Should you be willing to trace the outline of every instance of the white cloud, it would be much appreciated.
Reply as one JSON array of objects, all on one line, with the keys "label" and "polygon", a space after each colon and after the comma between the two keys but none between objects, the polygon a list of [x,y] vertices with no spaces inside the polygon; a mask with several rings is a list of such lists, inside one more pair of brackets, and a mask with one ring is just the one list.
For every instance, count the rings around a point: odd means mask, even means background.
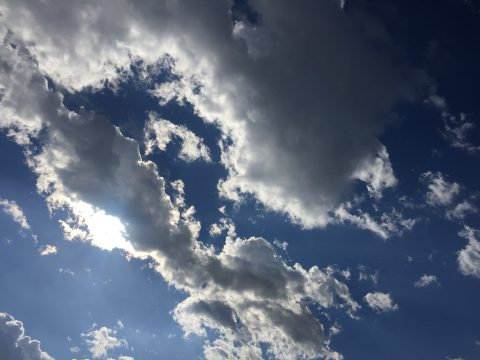
[{"label": "white cloud", "polygon": [[425,196],[427,204],[434,207],[437,206],[447,206],[451,204],[456,196],[460,193],[460,186],[458,183],[445,180],[444,175],[439,172],[434,173],[430,172],[426,172],[421,175],[421,179],[427,186],[428,190]]},{"label": "white cloud", "polygon": [[168,145],[175,137],[181,140],[181,144],[179,156],[181,159],[189,162],[201,159],[208,162],[211,161],[209,148],[204,144],[203,140],[185,127],[180,125],[177,125],[167,120],[158,117],[153,113],[149,113],[149,119],[145,126],[145,137],[146,155],[151,154],[155,149],[159,149],[161,151],[165,151]]},{"label": "white cloud", "polygon": [[439,285],[439,282],[437,276],[433,275],[431,275],[423,274],[414,284],[415,287],[419,288],[426,287],[432,284],[435,284]]},{"label": "white cloud", "polygon": [[57,248],[55,246],[51,245],[47,245],[40,247],[39,250],[40,255],[45,256],[58,253],[57,252]]},{"label": "white cloud", "polygon": [[128,344],[126,340],[122,339],[118,339],[116,336],[116,330],[110,329],[104,326],[96,330],[93,330],[89,332],[81,335],[86,338],[85,342],[91,354],[94,359],[105,357],[110,350],[121,347],[126,347]]},{"label": "white cloud", "polygon": [[447,218],[453,220],[455,219],[459,220],[463,220],[468,214],[472,214],[478,212],[478,210],[476,207],[466,200],[464,200],[464,201],[457,204],[454,208],[447,210],[446,215]]},{"label": "white cloud", "polygon": [[41,350],[41,343],[37,340],[31,339],[29,336],[25,335],[25,331],[22,321],[17,320],[7,313],[0,313],[0,347],[2,359],[15,360],[53,360],[53,358],[47,353]]},{"label": "white cloud", "polygon": [[398,182],[394,174],[387,150],[384,145],[380,145],[377,157],[365,162],[365,164],[353,174],[353,177],[366,183],[370,195],[376,199],[380,199],[382,197],[382,193],[386,188],[390,188],[396,186]]},{"label": "white cloud", "polygon": [[398,305],[394,303],[392,299],[390,294],[386,293],[378,292],[374,292],[372,293],[368,293],[364,298],[370,308],[377,312],[385,312],[398,310]]},{"label": "white cloud", "polygon": [[462,237],[468,240],[467,246],[460,251],[457,258],[459,269],[462,274],[475,277],[480,279],[480,243],[477,237],[478,231],[470,227],[465,226],[463,230],[458,234]]},{"label": "white cloud", "polygon": [[236,236],[236,228],[231,218],[227,217],[221,217],[218,222],[211,225],[209,231],[210,236],[215,237],[213,236],[218,236],[225,232],[226,232],[227,236],[231,237],[232,238]]},{"label": "white cloud", "polygon": [[[57,83],[70,89],[80,90],[86,86],[100,87],[105,79],[115,82],[119,68],[127,72],[131,62],[140,59],[149,65],[169,53],[175,80],[168,86],[157,86],[156,92],[163,99],[189,100],[196,113],[206,121],[217,125],[222,133],[222,161],[229,174],[219,187],[223,196],[239,201],[245,193],[252,194],[268,208],[285,213],[294,221],[308,228],[328,225],[328,212],[336,207],[351,185],[353,175],[379,152],[378,136],[387,124],[392,107],[399,102],[417,99],[426,81],[422,73],[402,62],[390,46],[371,46],[372,42],[389,45],[388,34],[379,20],[352,7],[348,13],[341,11],[337,1],[319,1],[306,8],[285,0],[272,3],[260,0],[251,1],[250,6],[263,17],[261,24],[250,24],[244,21],[233,23],[228,2],[214,2],[201,6],[196,1],[178,2],[161,1],[154,4],[144,1],[76,1],[67,6],[59,0],[52,4],[55,14],[41,2],[18,0],[15,5],[5,4],[1,8],[5,25],[26,41],[28,50],[38,61],[39,70]],[[392,178],[379,178],[377,173],[366,176],[375,195],[392,184]],[[38,120],[34,117],[22,125],[30,134],[38,130]],[[192,16],[205,21],[191,21]],[[313,41],[304,34],[311,34]]]},{"label": "white cloud", "polygon": [[15,201],[0,198],[0,206],[5,214],[6,214],[11,217],[14,221],[20,225],[22,229],[30,230],[30,226],[25,215],[24,214],[22,210]]},{"label": "white cloud", "polygon": [[[150,259],[167,282],[187,294],[187,299],[178,305],[172,313],[187,333],[205,334],[206,328],[213,329],[218,336],[216,346],[228,351],[257,353],[260,349],[260,343],[266,344],[271,354],[281,360],[298,357],[313,358],[335,354],[329,349],[329,339],[321,323],[310,310],[311,305],[325,310],[332,307],[340,307],[352,314],[359,306],[352,298],[346,285],[338,281],[333,270],[314,267],[307,269],[298,264],[290,266],[280,258],[271,244],[263,238],[227,238],[223,249],[215,249],[198,241],[200,225],[194,218],[192,207],[186,208],[184,201],[174,201],[165,193],[165,180],[159,175],[155,164],[142,159],[137,142],[126,137],[104,118],[88,112],[75,113],[66,109],[60,94],[47,88],[46,81],[30,59],[20,59],[23,44],[19,41],[16,47],[0,46],[1,58],[9,65],[2,68],[0,80],[9,84],[0,111],[15,113],[17,117],[9,122],[10,126],[27,130],[17,136],[24,140],[28,164],[37,176],[37,190],[44,196],[51,211],[61,210],[61,215],[69,213],[63,223],[67,238],[78,234],[81,240],[107,250],[120,247],[130,256]],[[101,354],[121,342],[109,328],[102,328],[85,335],[93,354]],[[33,113],[45,134],[39,141],[40,149],[34,153],[28,152],[28,140],[37,136],[37,132],[15,123],[28,123],[31,118],[23,113]],[[181,194],[181,186],[178,182],[174,187]],[[70,270],[61,268],[60,272],[73,274]],[[205,349],[206,355],[211,347],[207,342]],[[30,102],[19,102],[26,97]]]},{"label": "white cloud", "polygon": [[350,202],[346,202],[335,209],[332,222],[337,223],[341,223],[348,222],[362,229],[370,231],[374,233],[383,239],[387,239],[393,235],[401,236],[404,231],[408,231],[412,229],[416,222],[416,219],[404,218],[402,214],[393,209],[388,213],[383,213],[379,219],[375,219],[369,214],[359,209],[356,209],[355,213],[352,213],[353,207]]},{"label": "white cloud", "polygon": [[464,150],[470,153],[478,153],[480,150],[480,145],[476,145],[471,142],[469,134],[476,126],[469,114],[462,113],[456,114],[451,113],[445,99],[442,96],[434,95],[429,98],[429,102],[434,106],[441,115],[444,127],[442,134],[452,147]]},{"label": "white cloud", "polygon": [[378,271],[376,271],[369,273],[367,267],[363,265],[359,265],[358,267],[359,273],[358,280],[361,281],[371,281],[374,285],[378,284],[378,279],[379,275]]}]

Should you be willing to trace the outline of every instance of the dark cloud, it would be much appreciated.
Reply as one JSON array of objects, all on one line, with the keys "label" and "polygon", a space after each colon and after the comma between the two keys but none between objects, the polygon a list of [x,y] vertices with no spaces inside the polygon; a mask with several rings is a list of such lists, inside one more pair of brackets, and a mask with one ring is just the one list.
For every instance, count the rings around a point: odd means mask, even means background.
[{"label": "dark cloud", "polygon": [[[324,333],[322,325],[311,312],[308,304],[312,302],[323,308],[341,305],[354,312],[358,305],[351,298],[347,286],[337,281],[332,270],[313,267],[307,271],[300,265],[288,266],[276,253],[272,245],[263,238],[236,239],[228,238],[220,252],[198,241],[199,224],[193,217],[193,208],[177,207],[165,192],[165,180],[159,176],[155,163],[142,160],[137,142],[126,137],[106,119],[90,112],[81,111],[77,114],[65,108],[61,94],[50,89],[35,64],[19,55],[23,44],[19,39],[15,47],[1,46],[0,50],[10,70],[0,73],[0,80],[7,85],[1,111],[9,120],[3,127],[20,129],[12,137],[24,147],[28,163],[38,177],[37,190],[44,196],[51,210],[68,211],[70,216],[63,220],[64,229],[68,238],[78,237],[104,249],[122,248],[131,256],[152,258],[158,272],[171,284],[187,293],[188,297],[174,311],[175,317],[187,332],[204,334],[206,328],[218,330],[225,341],[233,347],[229,351],[246,346],[254,352],[259,351],[259,343],[267,343],[272,354],[280,358],[299,356],[313,358],[330,354],[328,335]],[[28,127],[30,119],[24,112],[27,107],[27,114],[35,114],[35,127]],[[30,138],[40,144],[40,150],[33,150]],[[29,99],[29,103],[22,103],[21,99]],[[299,331],[291,326],[304,329]]]},{"label": "dark cloud", "polygon": [[252,193],[269,208],[286,213],[295,221],[306,227],[325,226],[329,221],[328,213],[348,191],[357,171],[375,163],[373,159],[381,149],[377,138],[392,117],[392,108],[396,104],[417,99],[426,80],[422,72],[411,67],[394,47],[381,22],[351,5],[348,12],[341,11],[339,2],[333,0],[289,2],[250,1],[251,12],[258,15],[254,23],[240,17],[233,21],[230,1],[222,0],[205,2],[191,1],[143,1],[75,2],[66,6],[62,3],[48,6],[23,0],[13,6],[4,6],[4,22],[15,32],[33,43],[29,48],[38,59],[40,69],[62,85],[76,89],[88,85],[99,86],[104,78],[115,79],[117,67],[127,68],[134,57],[151,63],[168,53],[173,59],[173,71],[180,77],[176,96],[190,101],[199,115],[208,121],[217,123],[228,140],[223,149],[222,161],[229,171],[229,177],[220,186],[222,195],[238,201],[244,193]]}]

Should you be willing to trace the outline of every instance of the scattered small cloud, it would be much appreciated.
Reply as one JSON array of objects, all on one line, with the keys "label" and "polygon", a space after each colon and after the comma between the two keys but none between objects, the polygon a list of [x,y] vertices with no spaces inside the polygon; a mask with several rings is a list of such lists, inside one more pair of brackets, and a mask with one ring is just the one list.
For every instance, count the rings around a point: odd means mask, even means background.
[{"label": "scattered small cloud", "polygon": [[386,147],[382,144],[378,152],[377,157],[367,160],[359,170],[354,173],[353,177],[362,181],[365,182],[370,196],[378,200],[382,198],[383,191],[388,188],[394,187],[397,185],[398,181],[394,174],[388,153]]},{"label": "scattered small cloud", "polygon": [[478,209],[468,201],[464,200],[463,202],[458,203],[455,207],[451,209],[446,212],[446,217],[451,220],[464,220],[467,215],[477,213]]},{"label": "scattered small cloud", "polygon": [[30,230],[30,226],[25,215],[23,211],[18,204],[14,201],[0,198],[0,207],[4,213],[11,217],[13,221],[14,221],[20,225],[22,229]]},{"label": "scattered small cloud", "polygon": [[40,247],[39,250],[40,255],[45,256],[50,255],[57,254],[57,250],[56,246],[50,245],[47,245]]},{"label": "scattered small cloud", "polygon": [[427,204],[433,207],[442,206],[447,206],[451,204],[456,196],[460,193],[460,185],[455,182],[451,182],[447,181],[442,173],[438,172],[434,173],[429,171],[421,175],[421,181],[426,185],[428,189],[425,195],[425,197]]},{"label": "scattered small cloud", "polygon": [[476,126],[472,118],[471,114],[461,113],[455,114],[450,111],[445,98],[437,95],[433,95],[426,101],[430,104],[440,113],[444,127],[442,130],[442,135],[452,147],[463,150],[471,154],[480,152],[480,145],[473,144],[470,140],[470,134]]},{"label": "scattered small cloud", "polygon": [[153,153],[154,149],[165,151],[168,145],[174,138],[178,138],[181,144],[179,158],[185,161],[190,162],[201,159],[207,162],[211,162],[210,149],[204,144],[203,139],[196,135],[184,126],[178,125],[159,117],[153,113],[149,113],[149,118],[145,126],[145,152],[147,155]]},{"label": "scattered small cloud", "polygon": [[359,273],[358,280],[361,281],[371,281],[374,285],[378,284],[379,272],[377,271],[369,272],[367,267],[364,265],[359,265],[358,268]]},{"label": "scattered small cloud", "polygon": [[439,285],[439,282],[437,276],[433,275],[429,275],[423,274],[414,284],[415,287],[420,288],[426,287],[432,284],[435,284]]},{"label": "scattered small cloud", "polygon": [[104,326],[96,330],[93,330],[87,333],[80,334],[86,339],[85,342],[91,354],[94,359],[105,357],[110,350],[121,347],[126,347],[128,344],[126,340],[117,338],[117,331]]},{"label": "scattered small cloud", "polygon": [[377,312],[386,312],[398,310],[398,305],[394,303],[390,294],[386,293],[378,292],[369,293],[365,295],[364,299],[370,308]]},{"label": "scattered small cloud", "polygon": [[59,268],[59,273],[62,274],[66,274],[72,276],[76,275],[75,274],[73,271],[68,268]]},{"label": "scattered small cloud", "polygon": [[273,243],[276,247],[284,251],[286,251],[288,247],[288,242],[284,241],[274,240]]},{"label": "scattered small cloud", "polygon": [[460,272],[465,275],[472,276],[480,279],[480,243],[478,239],[478,230],[465,226],[463,230],[459,232],[460,236],[468,240],[466,247],[459,251],[457,259]]},{"label": "scattered small cloud", "polygon": [[346,202],[337,207],[334,212],[334,216],[331,221],[334,223],[343,223],[347,222],[357,226],[360,229],[371,231],[380,237],[385,240],[394,235],[401,236],[404,232],[412,229],[417,221],[416,219],[406,218],[399,212],[395,209],[382,214],[376,219],[371,215],[358,208],[353,212],[353,206],[351,202]]}]

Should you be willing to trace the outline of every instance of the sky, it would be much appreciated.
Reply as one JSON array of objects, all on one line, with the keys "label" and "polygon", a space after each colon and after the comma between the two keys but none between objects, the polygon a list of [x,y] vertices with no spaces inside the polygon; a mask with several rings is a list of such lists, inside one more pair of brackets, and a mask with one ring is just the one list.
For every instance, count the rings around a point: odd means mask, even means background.
[{"label": "sky", "polygon": [[480,157],[480,69],[480,5],[472,0],[296,0],[104,0],[60,1],[0,0],[0,309],[0,358],[6,360],[281,359],[393,359],[472,360],[480,358]]}]

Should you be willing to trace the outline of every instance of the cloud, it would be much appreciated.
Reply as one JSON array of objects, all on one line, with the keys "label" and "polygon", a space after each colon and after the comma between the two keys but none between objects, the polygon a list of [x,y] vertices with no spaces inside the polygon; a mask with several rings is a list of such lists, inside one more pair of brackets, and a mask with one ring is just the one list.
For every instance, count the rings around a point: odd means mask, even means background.
[{"label": "cloud", "polygon": [[440,206],[447,206],[451,204],[456,196],[460,193],[460,185],[455,182],[450,182],[445,179],[442,173],[438,172],[434,173],[430,172],[426,172],[421,175],[421,179],[427,186],[428,190],[425,196],[427,204],[433,207]]},{"label": "cloud", "polygon": [[378,283],[378,279],[379,275],[378,271],[376,271],[369,273],[367,267],[363,265],[359,265],[358,267],[359,273],[358,280],[361,281],[370,281],[374,284],[377,285]]},{"label": "cloud", "polygon": [[110,329],[104,326],[96,330],[93,330],[89,332],[81,335],[86,338],[85,342],[91,354],[94,359],[99,358],[105,357],[110,350],[121,347],[126,347],[128,344],[126,340],[122,339],[118,339],[116,336],[116,330]]},{"label": "cloud", "polygon": [[476,126],[469,114],[462,113],[456,114],[452,114],[449,109],[445,99],[443,97],[436,95],[431,95],[428,102],[434,106],[441,115],[443,122],[444,128],[442,132],[443,137],[445,138],[452,147],[467,151],[469,153],[478,153],[480,150],[480,145],[475,145],[471,143],[469,134]]},{"label": "cloud", "polygon": [[5,214],[6,214],[11,217],[13,221],[14,221],[20,225],[22,229],[29,230],[30,226],[25,215],[24,214],[22,210],[15,201],[0,198],[0,206]]},{"label": "cloud", "polygon": [[58,253],[57,252],[57,248],[55,246],[51,245],[47,245],[40,247],[39,250],[40,255],[45,256]]},{"label": "cloud", "polygon": [[463,238],[467,239],[468,243],[466,247],[459,251],[457,259],[460,272],[465,275],[472,276],[480,279],[480,243],[477,238],[478,231],[470,227],[465,226],[463,230],[458,233]]},{"label": "cloud", "polygon": [[[28,49],[37,60],[40,71],[68,89],[78,90],[88,86],[101,87],[106,79],[115,83],[120,69],[127,71],[131,62],[138,59],[150,64],[169,54],[175,81],[159,93],[162,98],[187,100],[197,114],[207,122],[216,124],[222,132],[222,161],[229,174],[218,186],[224,197],[240,202],[245,194],[252,194],[268,208],[288,215],[292,220],[308,228],[328,225],[328,214],[350,190],[355,173],[362,172],[384,148],[377,139],[392,117],[392,108],[399,103],[417,100],[426,88],[426,75],[402,61],[398,49],[393,48],[386,30],[378,20],[351,5],[348,12],[340,11],[338,1],[327,1],[294,3],[284,0],[273,3],[262,0],[250,1],[251,9],[259,14],[261,20],[254,24],[238,19],[232,19],[229,2],[211,2],[206,6],[192,0],[180,3],[165,1],[154,2],[138,1],[74,2],[68,6],[58,0],[54,3],[55,13],[41,3],[19,0],[14,7],[6,3],[2,8],[4,24],[27,42]],[[370,173],[364,176],[375,196],[379,196],[381,189],[392,185],[392,177],[382,178]],[[32,120],[29,130],[38,130]]]},{"label": "cloud", "polygon": [[356,209],[356,213],[352,213],[353,207],[352,203],[347,202],[340,205],[334,212],[334,217],[331,221],[335,223],[343,223],[347,222],[353,224],[361,229],[371,231],[380,237],[385,240],[394,235],[401,236],[404,231],[412,229],[416,222],[416,219],[404,218],[403,215],[394,209],[387,213],[382,214],[379,219],[373,218],[370,214],[365,212],[360,209]]},{"label": "cloud", "polygon": [[374,292],[372,293],[368,293],[364,298],[370,308],[377,312],[386,312],[398,310],[398,305],[394,303],[392,299],[390,294],[386,293],[378,292]]},{"label": "cloud", "polygon": [[[30,57],[22,57],[26,50],[18,38],[14,46],[0,46],[1,58],[8,66],[1,68],[0,79],[7,87],[0,112],[16,114],[14,119],[9,118],[8,128],[24,129],[13,137],[24,149],[30,167],[37,177],[37,190],[44,197],[51,212],[60,210],[67,239],[74,237],[106,250],[121,248],[130,256],[149,258],[155,263],[155,268],[169,284],[185,292],[187,298],[174,309],[173,315],[187,333],[203,335],[211,330],[218,335],[214,342],[205,344],[205,355],[209,356],[212,344],[226,352],[241,352],[258,353],[263,343],[274,357],[285,359],[299,357],[312,358],[334,356],[329,346],[329,335],[311,309],[315,307],[325,310],[333,307],[342,308],[351,314],[360,307],[351,297],[348,287],[336,279],[334,269],[313,267],[305,269],[299,264],[287,265],[268,241],[260,237],[240,238],[227,238],[222,249],[216,249],[197,240],[201,224],[194,218],[194,208],[186,206],[181,198],[182,184],[177,182],[174,187],[178,193],[174,202],[165,192],[166,180],[158,175],[157,166],[152,162],[142,159],[137,142],[126,137],[106,119],[93,113],[81,110],[77,113],[64,108],[62,94],[48,88],[46,80]],[[85,334],[93,355],[98,356],[120,341],[107,327]],[[28,114],[35,114],[34,119],[39,128],[21,125],[32,120]],[[31,151],[30,140],[34,138],[40,149]],[[70,273],[67,268],[59,272]],[[37,136],[41,129],[42,137]]]},{"label": "cloud", "polygon": [[372,158],[370,162],[366,162],[363,167],[357,170],[353,175],[353,177],[365,182],[370,195],[376,199],[380,199],[382,197],[382,193],[384,189],[396,186],[398,182],[394,174],[387,150],[385,146],[381,145],[379,151],[377,158]]},{"label": "cloud", "polygon": [[165,151],[168,144],[175,138],[179,138],[181,143],[179,157],[183,160],[189,162],[201,159],[208,162],[211,162],[210,151],[208,147],[204,144],[202,139],[186,128],[186,127],[174,124],[167,120],[158,117],[153,113],[149,113],[149,119],[145,126],[145,137],[146,155],[152,154],[155,149],[162,151]]},{"label": "cloud", "polygon": [[446,213],[446,217],[451,220],[463,220],[468,214],[472,214],[478,212],[478,210],[476,207],[466,200],[462,201],[464,202],[459,203],[453,208],[447,211]]},{"label": "cloud", "polygon": [[53,358],[47,353],[41,350],[41,343],[37,340],[31,339],[29,336],[25,335],[25,330],[21,321],[17,320],[7,313],[0,313],[0,351],[2,358],[10,360],[53,360]]},{"label": "cloud", "polygon": [[420,288],[426,287],[432,284],[436,284],[439,285],[438,279],[437,276],[433,275],[429,275],[423,274],[414,284],[415,287]]}]

